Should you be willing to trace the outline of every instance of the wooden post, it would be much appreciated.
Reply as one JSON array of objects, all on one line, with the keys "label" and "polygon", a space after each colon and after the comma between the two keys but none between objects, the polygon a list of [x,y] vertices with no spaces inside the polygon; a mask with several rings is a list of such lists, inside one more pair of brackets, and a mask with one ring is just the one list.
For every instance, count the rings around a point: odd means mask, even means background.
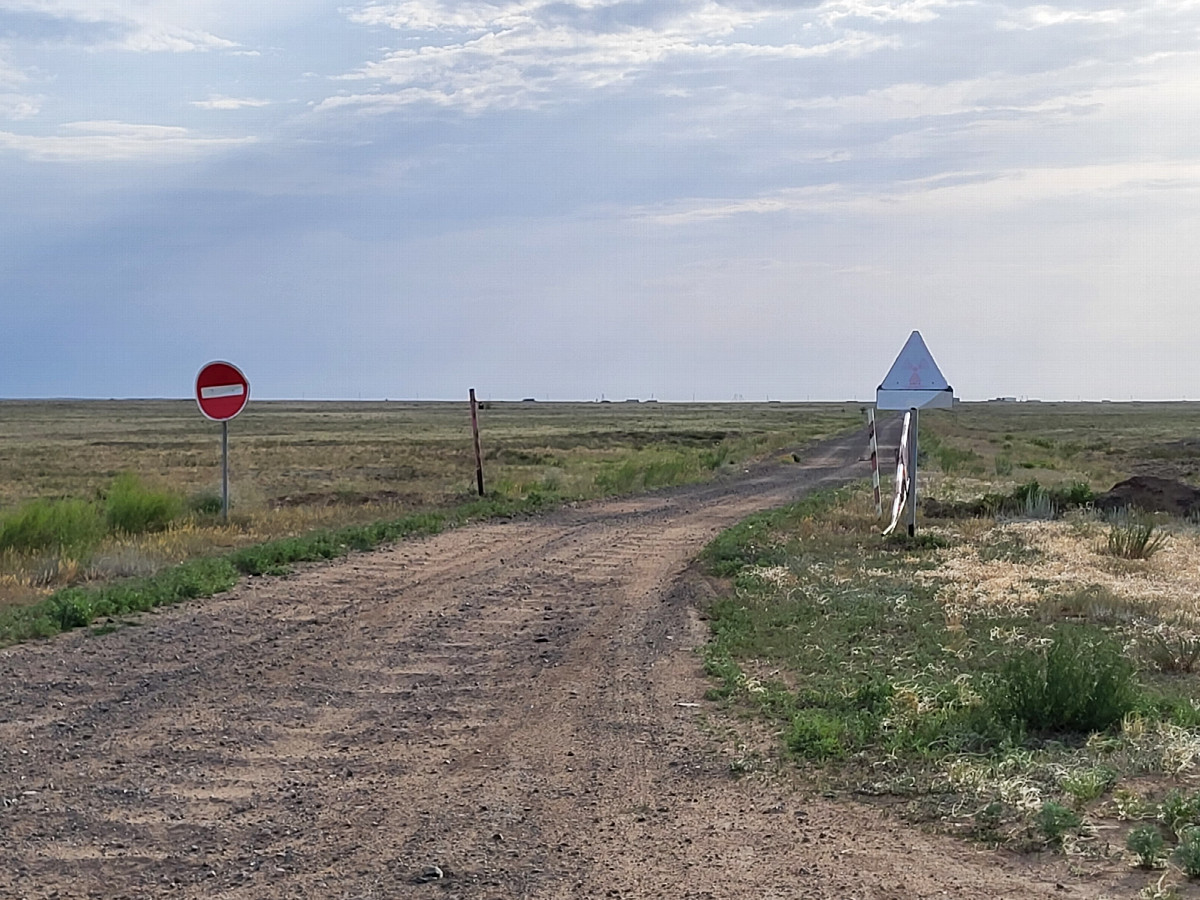
[{"label": "wooden post", "polygon": [[867,409],[869,426],[870,448],[870,462],[872,474],[873,497],[875,505],[877,518],[882,518],[880,479],[878,467],[878,450],[875,411],[872,407]]},{"label": "wooden post", "polygon": [[915,536],[917,505],[917,465],[919,437],[919,411],[915,408],[911,410],[912,416],[909,449],[910,458],[909,465],[909,500],[908,533],[910,537]]},{"label": "wooden post", "polygon": [[477,484],[479,497],[483,497],[485,493],[482,460],[478,423],[476,393],[473,387],[469,390],[471,419],[476,465]]}]

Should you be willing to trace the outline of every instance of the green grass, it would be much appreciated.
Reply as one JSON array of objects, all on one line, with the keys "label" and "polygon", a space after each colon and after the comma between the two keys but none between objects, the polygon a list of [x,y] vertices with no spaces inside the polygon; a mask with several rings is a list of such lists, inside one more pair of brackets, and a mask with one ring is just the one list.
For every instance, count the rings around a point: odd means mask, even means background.
[{"label": "green grass", "polygon": [[[1168,641],[1160,602],[1120,596],[1101,586],[1045,583],[1043,599],[956,610],[954,597],[939,593],[941,581],[924,577],[950,553],[1021,567],[1041,560],[1043,551],[1025,541],[1027,530],[972,520],[934,531],[923,525],[916,538],[882,539],[865,490],[851,489],[811,496],[796,505],[756,515],[718,536],[701,555],[709,573],[728,579],[728,590],[704,608],[712,636],[703,651],[711,699],[736,712],[759,715],[779,734],[779,751],[827,789],[880,797],[913,819],[1017,849],[1070,849],[1095,840],[1090,829],[1117,791],[1133,790],[1141,777],[1174,778],[1176,754],[1200,747],[1200,711],[1193,702],[1200,680],[1192,677],[1195,639],[1165,645],[1179,661],[1153,664],[1142,650],[1148,627]],[[1161,817],[1181,832],[1195,821],[1188,793],[1162,800]],[[1069,522],[1053,525],[1091,548],[1091,530]],[[1084,492],[1068,483],[1055,487],[1054,496],[1079,498]],[[1035,496],[1031,487],[1004,493],[1013,500]]]},{"label": "green grass", "polygon": [[990,704],[997,719],[1015,725],[1022,731],[1043,735],[1084,735],[1111,729],[1139,704],[1139,690],[1133,679],[1133,667],[1126,657],[1121,646],[1100,631],[1062,625],[1045,646],[1024,647],[1007,654],[990,692]]},{"label": "green grass", "polygon": [[126,472],[118,476],[109,489],[104,502],[105,516],[111,532],[132,535],[164,530],[183,513],[184,503],[181,497],[168,491],[150,489],[135,474]]},{"label": "green grass", "polygon": [[[970,749],[1008,738],[1012,730],[971,700],[970,680],[954,681],[962,672],[945,640],[942,609],[930,588],[914,587],[908,571],[938,549],[918,542],[883,543],[869,533],[816,534],[806,540],[795,538],[795,525],[834,508],[843,494],[829,493],[809,498],[794,506],[753,517],[718,537],[702,555],[711,572],[734,579],[735,591],[707,609],[714,640],[707,647],[706,669],[721,681],[716,696],[746,696],[789,730],[788,749],[801,756],[819,759],[846,756],[872,747],[880,752],[936,753],[948,748]],[[781,665],[788,673],[788,683],[767,678],[748,691],[743,663],[750,660],[770,669]],[[792,574],[797,586],[781,591],[753,575],[755,567],[782,567]],[[924,716],[908,715],[908,703],[929,708]],[[845,579],[870,568],[872,578],[856,578],[850,588]],[[982,629],[972,640],[989,639]]]},{"label": "green grass", "polygon": [[0,518],[0,550],[35,551],[54,549],[71,552],[90,547],[99,541],[105,530],[104,522],[94,504],[81,499],[61,499],[57,500],[35,500]]}]

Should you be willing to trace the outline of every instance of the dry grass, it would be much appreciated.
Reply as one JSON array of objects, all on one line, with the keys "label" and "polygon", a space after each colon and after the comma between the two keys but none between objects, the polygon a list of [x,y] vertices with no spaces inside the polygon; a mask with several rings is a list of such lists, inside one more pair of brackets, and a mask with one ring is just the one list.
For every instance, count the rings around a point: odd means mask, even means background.
[{"label": "dry grass", "polygon": [[[382,403],[259,402],[252,403],[230,426],[233,513],[227,526],[203,514],[187,516],[160,533],[107,539],[86,558],[67,558],[51,553],[0,553],[0,606],[27,602],[67,584],[152,572],[186,559],[325,528],[396,518],[415,511],[453,506],[474,497],[475,473],[467,403]],[[855,404],[584,404],[494,403],[479,412],[487,486],[490,495],[518,500],[536,492],[551,499],[585,498],[642,487],[650,470],[660,484],[701,479],[722,465],[812,440],[861,423],[861,410]],[[192,401],[0,401],[0,513],[38,498],[96,498],[123,472],[135,472],[145,483],[188,497],[220,493],[219,426],[202,418]]]},{"label": "dry grass", "polygon": [[[1065,595],[1093,588],[1131,604],[1183,616],[1200,617],[1200,531],[1179,524],[1172,532],[1172,538],[1152,559],[1115,566],[1112,559],[1105,554],[1085,522],[1062,520],[1000,523],[984,531],[975,525],[958,533],[962,542],[944,551],[944,558],[936,570],[919,573],[919,578],[939,583],[938,595],[947,608],[961,611],[963,615],[986,614],[988,610],[1034,610],[1049,595]],[[1031,559],[981,559],[980,550],[990,542],[1007,538],[1036,552]]]},{"label": "dry grass", "polygon": [[968,484],[986,484],[994,491],[1035,479],[1048,486],[1084,480],[1100,491],[1133,474],[1150,473],[1187,481],[1200,479],[1200,403],[981,403],[961,405],[950,411],[922,415],[921,435],[934,434],[936,439],[958,451],[977,454],[979,460],[947,474],[951,484],[962,482],[966,495],[972,491]]}]

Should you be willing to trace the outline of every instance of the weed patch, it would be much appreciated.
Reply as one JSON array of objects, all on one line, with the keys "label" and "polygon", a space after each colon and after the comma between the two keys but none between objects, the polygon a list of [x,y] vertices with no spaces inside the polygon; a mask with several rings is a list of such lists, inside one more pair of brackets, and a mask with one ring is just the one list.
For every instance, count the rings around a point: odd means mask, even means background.
[{"label": "weed patch", "polygon": [[1113,728],[1138,702],[1138,690],[1133,678],[1133,669],[1118,646],[1102,635],[1065,626],[1045,647],[1022,648],[1008,657],[1000,671],[993,692],[992,701],[997,715],[1025,730],[1040,735],[1085,735]]},{"label": "weed patch", "polygon": [[137,476],[131,473],[124,473],[115,480],[105,499],[105,515],[110,531],[130,535],[163,530],[183,512],[183,500],[170,492],[152,489],[143,484]]},{"label": "weed patch", "polygon": [[104,524],[94,505],[82,500],[34,500],[0,519],[0,550],[31,551],[54,550],[78,550],[91,548],[104,534]]}]

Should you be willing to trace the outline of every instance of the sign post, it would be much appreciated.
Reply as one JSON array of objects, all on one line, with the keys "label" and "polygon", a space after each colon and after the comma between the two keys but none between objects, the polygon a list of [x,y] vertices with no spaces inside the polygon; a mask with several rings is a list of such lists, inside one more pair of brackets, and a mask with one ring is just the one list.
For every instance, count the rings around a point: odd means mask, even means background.
[{"label": "sign post", "polygon": [[205,417],[222,423],[221,445],[222,449],[222,522],[228,522],[229,500],[228,421],[243,411],[249,397],[249,384],[244,374],[235,366],[227,362],[215,361],[203,366],[196,378],[195,395],[200,410]]},{"label": "sign post", "polygon": [[[883,534],[889,533],[897,526],[903,494],[907,494],[908,515],[907,528],[909,536],[915,536],[917,495],[918,422],[920,409],[952,409],[954,399],[953,391],[933,359],[919,332],[913,331],[887,375],[877,389],[876,410],[904,410],[908,412],[905,431],[901,441],[902,451],[907,451],[907,459],[898,460],[896,495],[898,503],[894,504],[892,522]],[[901,472],[901,466],[908,468],[906,473]]]}]

